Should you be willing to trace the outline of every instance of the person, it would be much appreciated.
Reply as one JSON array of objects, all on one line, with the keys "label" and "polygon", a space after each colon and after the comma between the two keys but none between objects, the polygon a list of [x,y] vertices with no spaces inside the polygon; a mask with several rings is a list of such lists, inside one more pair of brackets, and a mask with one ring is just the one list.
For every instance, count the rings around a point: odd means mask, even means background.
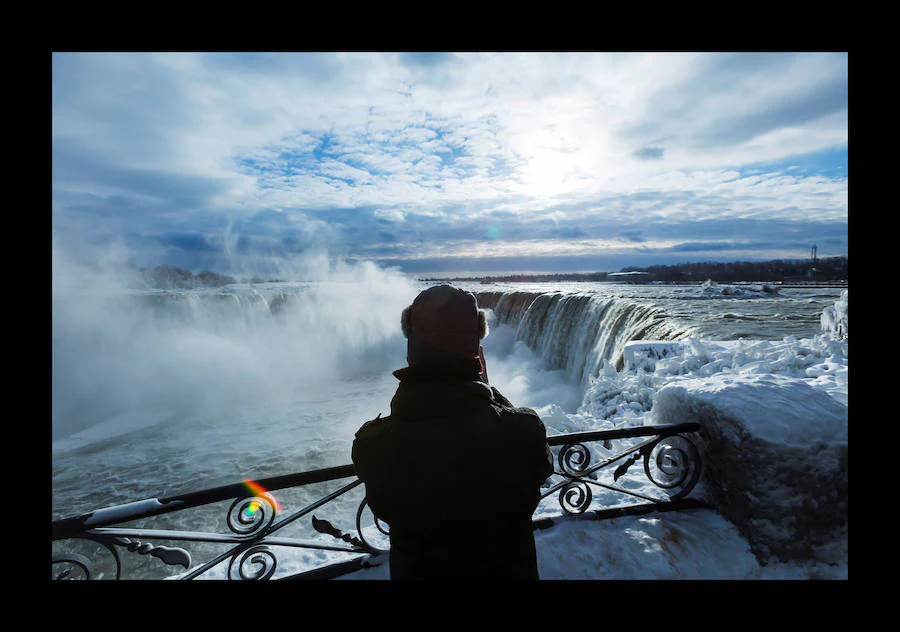
[{"label": "person", "polygon": [[446,283],[423,290],[401,314],[401,328],[407,339],[407,367],[392,372],[400,382],[390,404],[390,414],[367,422],[356,432],[351,452],[356,473],[365,485],[367,503],[376,517],[390,526],[390,579],[540,579],[531,520],[540,498],[541,485],[554,469],[543,422],[533,409],[516,407],[489,383],[481,340],[488,334],[488,325],[474,295]]}]

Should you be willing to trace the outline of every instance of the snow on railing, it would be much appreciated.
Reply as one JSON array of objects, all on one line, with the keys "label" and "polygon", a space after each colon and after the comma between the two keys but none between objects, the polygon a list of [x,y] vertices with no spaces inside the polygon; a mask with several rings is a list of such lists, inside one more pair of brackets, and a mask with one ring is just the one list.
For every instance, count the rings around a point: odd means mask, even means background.
[{"label": "snow on railing", "polygon": [[[328,521],[311,514],[361,485],[351,464],[223,486],[161,499],[154,498],[106,508],[52,522],[52,579],[78,579],[123,578],[123,559],[136,560],[138,569],[145,569],[151,557],[156,574],[169,572],[159,562],[173,568],[166,579],[327,579],[384,562],[389,548],[389,527],[370,512],[364,497],[356,509],[355,533],[345,533]],[[695,487],[701,472],[701,455],[688,435],[700,429],[696,422],[555,435],[547,439],[556,456],[556,469],[542,486],[542,501],[556,495],[564,519],[569,516],[604,518],[659,509],[670,510],[699,504],[681,500]],[[222,502],[230,502],[224,516],[229,532],[186,531],[179,529],[148,528],[144,523],[165,515],[211,507]],[[291,513],[282,504],[285,496],[277,492],[344,480],[337,489]],[[320,563],[275,577],[279,553],[290,549],[326,553]],[[281,530],[310,514],[315,538],[284,537]],[[660,492],[655,496],[637,492],[622,484],[636,474],[646,476]],[[604,501],[608,501],[611,493],[638,501],[632,505],[598,506],[591,489],[601,490]],[[532,521],[535,529],[549,528],[555,521],[547,517]],[[203,548],[204,561],[197,563],[186,547]],[[137,570],[127,578],[154,577],[145,570]],[[642,472],[630,467],[643,459]]]}]

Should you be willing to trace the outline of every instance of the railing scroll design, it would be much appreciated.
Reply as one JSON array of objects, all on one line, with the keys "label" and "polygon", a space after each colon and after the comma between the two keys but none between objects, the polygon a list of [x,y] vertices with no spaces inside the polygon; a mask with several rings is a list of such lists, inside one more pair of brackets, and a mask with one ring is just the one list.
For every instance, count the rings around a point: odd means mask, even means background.
[{"label": "railing scroll design", "polygon": [[[388,549],[389,527],[367,509],[366,497],[357,506],[354,532],[347,532],[312,513],[361,485],[352,465],[344,465],[219,487],[160,499],[155,498],[106,508],[53,522],[52,537],[54,544],[79,541],[110,557],[115,572],[102,575],[121,579],[124,552],[157,559],[166,565],[184,569],[167,578],[187,580],[211,576],[212,569],[223,568],[226,579],[255,580],[273,579],[280,564],[275,550],[300,549],[345,553],[353,557],[346,562],[330,563],[314,570],[291,573],[277,579],[328,578],[384,562]],[[607,504],[612,493],[640,501],[631,507],[644,511],[648,507],[670,505],[686,496],[696,486],[702,469],[701,454],[689,436],[700,429],[693,423],[552,435],[547,442],[556,452],[556,469],[543,485],[542,500],[558,494],[558,503],[566,515],[582,515],[595,501],[594,490],[602,493]],[[122,526],[137,521],[231,500],[225,516],[228,533],[192,531]],[[53,553],[51,565],[52,579],[92,579],[101,578],[90,555],[67,548]],[[273,492],[346,479],[353,479],[302,509],[285,513]],[[311,526],[316,533],[331,536],[336,542],[330,544],[317,537],[314,541],[282,536],[282,529],[311,513]],[[632,466],[643,459],[643,473],[661,492],[652,497],[622,483],[634,478]],[[226,550],[195,566],[188,543],[222,544]],[[546,528],[547,519],[535,521],[535,528]],[[175,542],[183,546],[165,546],[159,541]],[[610,517],[622,513],[605,510]],[[592,465],[595,453],[601,458]],[[592,451],[587,444],[600,446]],[[595,512],[600,519],[605,512]]]},{"label": "railing scroll design", "polygon": [[[652,503],[673,502],[687,496],[697,483],[702,472],[701,455],[695,444],[686,435],[699,430],[699,423],[690,423],[565,434],[548,437],[548,445],[560,447],[557,456],[558,469],[553,473],[564,480],[549,485],[542,494],[544,498],[559,490],[559,505],[567,514],[581,514],[591,505],[593,498],[592,488],[601,488]],[[645,477],[664,492],[655,498],[614,483],[629,472],[630,468],[642,458]],[[600,442],[606,450],[611,450],[613,440],[638,439],[644,437],[649,438],[624,447],[591,466],[591,452],[585,444],[589,442]],[[612,484],[599,481],[600,471],[618,463],[612,475]]]}]

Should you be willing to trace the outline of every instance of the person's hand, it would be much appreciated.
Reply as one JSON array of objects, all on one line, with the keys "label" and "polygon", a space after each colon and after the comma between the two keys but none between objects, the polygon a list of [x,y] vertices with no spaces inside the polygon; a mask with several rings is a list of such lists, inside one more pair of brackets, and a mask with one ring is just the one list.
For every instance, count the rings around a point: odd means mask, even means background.
[{"label": "person's hand", "polygon": [[482,380],[485,384],[489,384],[489,382],[486,367],[486,362],[484,356],[483,346],[479,345],[479,358],[481,365],[481,376]]}]

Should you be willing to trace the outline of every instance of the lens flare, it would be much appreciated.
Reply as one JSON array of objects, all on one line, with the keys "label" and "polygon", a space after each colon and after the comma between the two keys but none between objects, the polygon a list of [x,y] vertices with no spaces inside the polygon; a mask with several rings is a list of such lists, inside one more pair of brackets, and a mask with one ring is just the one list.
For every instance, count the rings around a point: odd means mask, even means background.
[{"label": "lens flare", "polygon": [[[257,482],[249,479],[244,479],[243,484],[253,496],[264,498],[270,501],[276,513],[280,512],[282,508],[280,502],[276,499],[274,495]],[[259,503],[251,502],[245,511],[248,517],[257,512],[260,508]]]}]

